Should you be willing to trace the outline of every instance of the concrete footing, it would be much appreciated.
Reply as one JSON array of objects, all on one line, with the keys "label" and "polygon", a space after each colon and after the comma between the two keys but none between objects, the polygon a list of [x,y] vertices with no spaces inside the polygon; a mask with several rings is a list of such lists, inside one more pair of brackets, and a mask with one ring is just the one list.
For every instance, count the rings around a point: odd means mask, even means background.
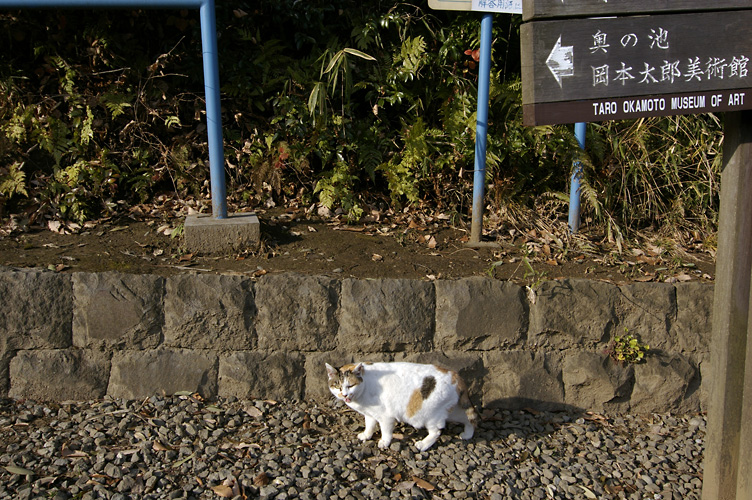
[{"label": "concrete footing", "polygon": [[235,213],[224,219],[217,219],[209,215],[195,215],[187,216],[184,225],[185,243],[188,251],[204,254],[223,254],[245,250],[253,250],[258,248],[260,243],[260,224],[256,215],[252,213]]}]

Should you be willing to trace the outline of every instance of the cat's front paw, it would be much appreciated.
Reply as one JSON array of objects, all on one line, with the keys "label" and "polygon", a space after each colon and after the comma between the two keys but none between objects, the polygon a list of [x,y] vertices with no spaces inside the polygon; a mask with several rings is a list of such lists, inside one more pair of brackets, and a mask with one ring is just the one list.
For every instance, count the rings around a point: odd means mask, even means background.
[{"label": "cat's front paw", "polygon": [[358,434],[357,437],[360,441],[367,441],[369,438],[370,440],[371,435],[370,435],[364,431]]},{"label": "cat's front paw", "polygon": [[391,440],[388,440],[383,438],[381,439],[380,439],[378,443],[378,447],[381,449],[386,449],[390,446]]},{"label": "cat's front paw", "polygon": [[415,444],[416,448],[421,452],[427,451],[434,443],[432,442],[425,442],[425,440],[420,440],[422,441],[417,441]]}]

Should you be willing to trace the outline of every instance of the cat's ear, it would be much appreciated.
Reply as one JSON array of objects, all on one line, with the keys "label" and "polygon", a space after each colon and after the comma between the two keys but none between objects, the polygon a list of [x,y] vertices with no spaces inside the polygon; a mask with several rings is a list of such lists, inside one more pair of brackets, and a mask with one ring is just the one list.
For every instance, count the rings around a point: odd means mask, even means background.
[{"label": "cat's ear", "polygon": [[352,369],[353,374],[359,377],[362,377],[364,369],[364,365],[363,363],[359,363]]},{"label": "cat's ear", "polygon": [[338,377],[338,371],[333,367],[327,363],[325,363],[327,371],[328,377],[330,380]]}]

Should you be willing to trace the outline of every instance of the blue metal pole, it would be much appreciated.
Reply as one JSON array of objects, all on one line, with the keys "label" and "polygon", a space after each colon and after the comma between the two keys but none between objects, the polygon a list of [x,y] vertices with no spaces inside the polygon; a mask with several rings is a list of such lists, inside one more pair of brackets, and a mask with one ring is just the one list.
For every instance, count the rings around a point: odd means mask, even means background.
[{"label": "blue metal pole", "polygon": [[212,197],[212,214],[215,219],[227,219],[226,185],[225,180],[220,91],[216,26],[215,4],[214,0],[205,0],[200,7],[205,92],[211,189]]},{"label": "blue metal pole", "polygon": [[[575,161],[570,183],[570,199],[568,224],[571,233],[575,233],[579,230],[580,224],[580,208],[581,188],[582,166],[579,161]],[[575,124],[575,137],[581,149],[585,149],[586,127],[586,123],[579,122]]]},{"label": "blue metal pole", "polygon": [[168,8],[200,9],[203,60],[209,158],[213,217],[217,219],[227,218],[226,186],[224,171],[224,161],[218,59],[215,6],[215,0],[0,0],[0,8]]},{"label": "blue metal pole", "polygon": [[491,49],[493,18],[491,13],[484,13],[481,22],[481,29],[478,90],[476,124],[476,143],[475,150],[472,216],[470,242],[471,244],[480,242],[482,232],[485,186],[487,138],[490,80]]}]

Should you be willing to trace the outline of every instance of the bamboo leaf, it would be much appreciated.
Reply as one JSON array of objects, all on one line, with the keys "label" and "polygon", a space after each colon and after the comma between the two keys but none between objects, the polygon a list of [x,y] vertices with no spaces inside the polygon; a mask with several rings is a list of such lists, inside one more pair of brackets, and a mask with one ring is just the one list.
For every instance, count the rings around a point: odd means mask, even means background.
[{"label": "bamboo leaf", "polygon": [[359,50],[351,48],[346,48],[345,47],[344,52],[351,54],[366,60],[376,61],[376,58]]}]

